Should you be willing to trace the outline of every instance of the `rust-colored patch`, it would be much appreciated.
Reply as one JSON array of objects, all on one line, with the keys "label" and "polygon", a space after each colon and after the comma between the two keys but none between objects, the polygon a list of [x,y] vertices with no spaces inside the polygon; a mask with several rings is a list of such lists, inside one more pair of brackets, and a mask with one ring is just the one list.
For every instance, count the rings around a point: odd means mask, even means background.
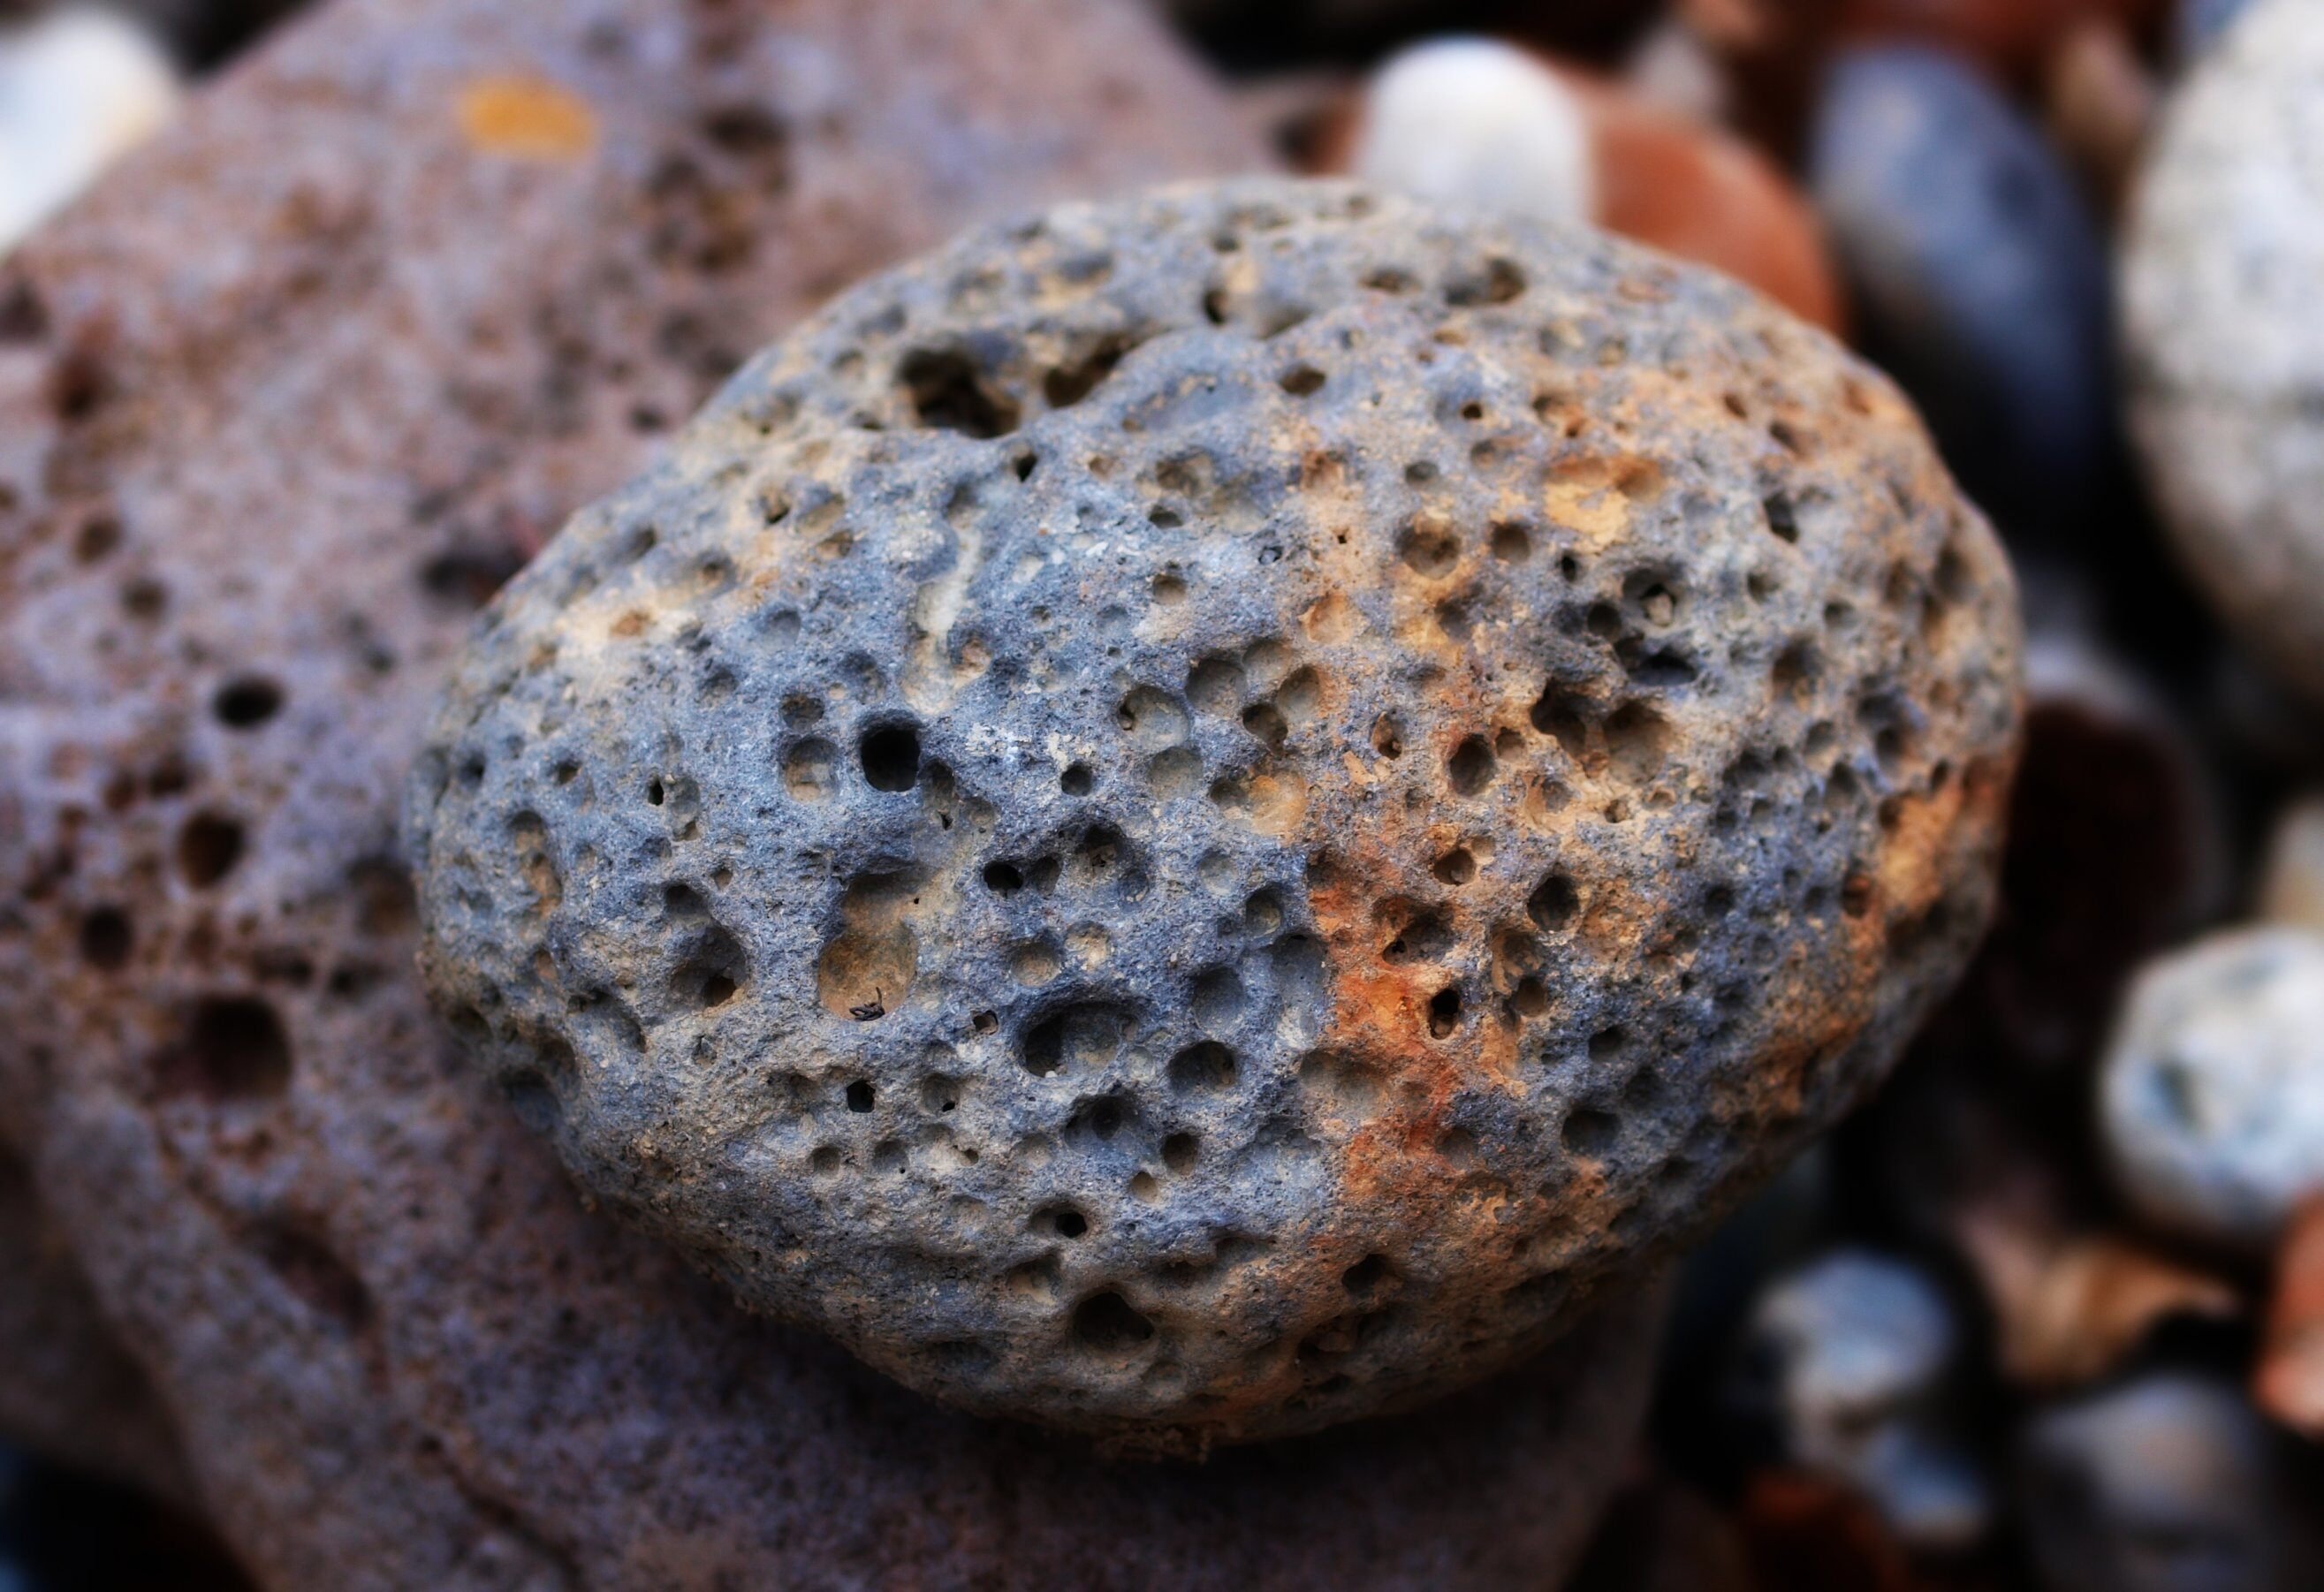
[{"label": "rust-colored patch", "polygon": [[586,156],[595,148],[598,135],[597,118],[588,103],[577,94],[551,80],[514,73],[475,78],[461,88],[456,104],[456,116],[462,136],[471,148],[480,152],[541,161],[570,161]]}]

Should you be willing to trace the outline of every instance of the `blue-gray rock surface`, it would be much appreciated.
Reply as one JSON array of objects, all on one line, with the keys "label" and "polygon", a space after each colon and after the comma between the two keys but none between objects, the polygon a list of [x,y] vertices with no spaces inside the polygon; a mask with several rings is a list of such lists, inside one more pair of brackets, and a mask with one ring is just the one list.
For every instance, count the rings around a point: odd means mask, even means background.
[{"label": "blue-gray rock surface", "polygon": [[745,366],[651,471],[580,515],[484,615],[415,768],[408,806],[430,990],[482,1065],[605,1204],[681,1247],[753,1307],[820,1327],[900,1380],[968,1408],[1082,1428],[1128,1449],[1196,1449],[1410,1406],[1538,1349],[1607,1284],[1651,1265],[1876,1082],[1985,926],[2017,716],[2018,624],[2008,566],[1893,387],[1831,342],[1729,281],[1590,233],[1449,215],[1344,185],[1253,182],[1180,190],[993,227],[858,287]]}]

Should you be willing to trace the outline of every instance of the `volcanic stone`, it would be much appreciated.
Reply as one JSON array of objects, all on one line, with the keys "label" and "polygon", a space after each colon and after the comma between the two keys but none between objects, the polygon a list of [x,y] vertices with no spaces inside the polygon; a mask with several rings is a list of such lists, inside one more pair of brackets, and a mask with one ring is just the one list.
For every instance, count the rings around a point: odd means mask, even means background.
[{"label": "volcanic stone", "polygon": [[1650,1301],[1616,1302],[1555,1355],[1414,1420],[1192,1468],[1104,1467],[1077,1446],[947,1413],[872,1375],[830,1344],[747,1317],[660,1246],[581,1207],[564,1172],[458,1062],[410,971],[416,939],[393,817],[427,714],[476,603],[570,511],[632,474],[748,351],[844,283],[990,208],[1261,161],[1212,85],[1132,8],[1103,0],[990,0],[973,10],[800,0],[778,10],[641,0],[339,0],[276,34],[152,147],[0,270],[0,664],[9,732],[1,741],[0,1136],[20,1149],[44,1219],[179,1433],[201,1504],[260,1585],[282,1587],[1538,1587],[1572,1561],[1636,1434],[1654,1347]]},{"label": "volcanic stone", "polygon": [[2290,686],[2324,703],[2324,533],[2313,511],[2324,490],[2324,417],[2313,397],[2324,377],[2324,329],[2312,312],[2310,286],[2324,271],[2324,170],[2313,155],[2324,135],[2324,13],[2301,0],[2261,0],[2200,61],[2168,106],[2135,195],[2125,248],[2123,297],[2132,432],[2186,568],[2240,639]]},{"label": "volcanic stone", "polygon": [[1984,927],[2016,717],[2018,628],[2007,565],[1889,385],[1739,286],[1594,234],[1438,211],[1346,185],[1252,181],[996,226],[857,289],[747,365],[650,473],[580,516],[484,615],[416,768],[408,812],[431,991],[476,1058],[599,1198],[701,1260],[752,1306],[821,1327],[892,1376],[952,1401],[1163,1449],[1279,1434],[1412,1404],[1537,1349],[1605,1284],[1664,1253],[1874,1083]]}]

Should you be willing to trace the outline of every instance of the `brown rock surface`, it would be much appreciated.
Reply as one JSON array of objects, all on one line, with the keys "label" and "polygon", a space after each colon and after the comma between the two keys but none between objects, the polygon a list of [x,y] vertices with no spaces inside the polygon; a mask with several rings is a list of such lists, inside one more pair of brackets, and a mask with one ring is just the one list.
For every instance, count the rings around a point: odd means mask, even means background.
[{"label": "brown rock surface", "polygon": [[735,6],[349,0],[282,36],[0,279],[0,856],[14,898],[0,924],[0,1121],[110,1323],[182,1433],[205,1505],[261,1580],[280,1587],[1531,1584],[1554,1577],[1615,1476],[1572,1459],[1626,1449],[1649,1352],[1637,1311],[1462,1405],[1301,1459],[1274,1451],[1196,1473],[1106,1470],[1081,1454],[931,1410],[826,1348],[747,1321],[662,1251],[593,1217],[498,1101],[462,1079],[408,971],[413,943],[392,814],[423,712],[471,609],[575,506],[632,471],[736,357],[845,281],[988,207],[1253,161],[1213,91],[1127,5],[1012,0],[975,10],[805,0],[761,27]]}]

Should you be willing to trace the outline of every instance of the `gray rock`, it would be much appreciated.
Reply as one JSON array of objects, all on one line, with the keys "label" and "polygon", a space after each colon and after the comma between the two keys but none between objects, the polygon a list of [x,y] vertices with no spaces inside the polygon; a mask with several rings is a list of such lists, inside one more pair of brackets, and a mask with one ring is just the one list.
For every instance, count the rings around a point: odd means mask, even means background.
[{"label": "gray rock", "polygon": [[2287,1489],[2269,1431],[2235,1387],[2195,1374],[2163,1373],[2036,1416],[2022,1434],[2020,1470],[2023,1511],[2036,1565],[2048,1592],[2292,1592],[2314,1586],[2315,1562],[2299,1540],[2301,1504]]},{"label": "gray rock", "polygon": [[1764,1385],[1742,1389],[1744,1400],[1767,1403],[1790,1462],[1847,1483],[1875,1503],[1904,1544],[1936,1552],[1972,1546],[1987,1531],[1991,1509],[1985,1481],[1967,1449],[1948,1429],[1944,1403],[1959,1341],[1950,1307],[1933,1282],[1911,1265],[1867,1251],[1840,1250],[1776,1282],[1755,1307],[1746,1339],[1745,1367]]},{"label": "gray rock", "polygon": [[892,1376],[973,1410],[1036,1417],[1156,1449],[1275,1435],[1413,1404],[1538,1349],[1605,1284],[1665,1254],[1877,1081],[1985,925],[2015,724],[2018,627],[2007,565],[1889,385],[1833,345],[1729,281],[1589,233],[1448,215],[1343,185],[1248,182],[996,226],[857,289],[748,364],[650,474],[579,516],[484,617],[414,773],[408,811],[432,992],[476,1058],[599,1199],[698,1258],[753,1307],[821,1327]]},{"label": "gray rock", "polygon": [[2125,1193],[2151,1220],[2190,1236],[2256,1249],[2269,1246],[2302,1197],[2324,1190],[2324,932],[2266,926],[2218,934],[2151,963],[2132,988],[2106,1057],[2100,1089],[2100,1118],[2107,1147]]},{"label": "gray rock", "polygon": [[2324,492],[2324,415],[2313,400],[2324,379],[2324,326],[2312,312],[2312,288],[2324,265],[2324,13],[2304,0],[2261,0],[2193,71],[2168,106],[2136,187],[2125,242],[2123,298],[2131,429],[2166,522],[2189,573],[2244,642],[2287,682],[2314,701],[2324,702],[2324,526],[2313,511]]},{"label": "gray rock", "polygon": [[1845,50],[1830,65],[1810,142],[1809,186],[1857,299],[1863,345],[1917,401],[1969,492],[2010,532],[2065,530],[2089,505],[2109,456],[2113,400],[2108,357],[2107,256],[2097,223],[2061,155],[1988,79],[1960,58],[1933,48],[1897,45]]}]

